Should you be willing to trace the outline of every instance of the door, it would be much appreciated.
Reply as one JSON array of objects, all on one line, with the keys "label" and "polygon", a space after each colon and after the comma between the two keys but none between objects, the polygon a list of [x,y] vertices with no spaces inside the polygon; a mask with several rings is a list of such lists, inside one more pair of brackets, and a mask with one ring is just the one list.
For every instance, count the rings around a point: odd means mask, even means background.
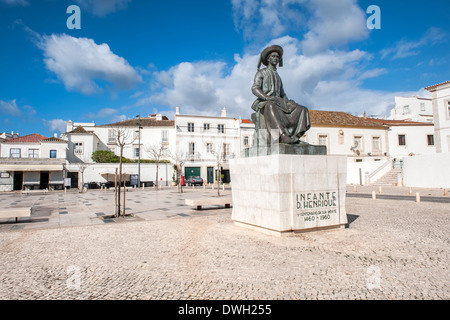
[{"label": "door", "polygon": [[68,172],[67,175],[67,177],[71,179],[71,183],[70,187],[73,188],[78,188],[78,172]]},{"label": "door", "polygon": [[214,167],[208,167],[207,170],[207,183],[209,184],[213,184],[214,182]]},{"label": "door", "polygon": [[40,172],[40,188],[41,190],[46,189],[49,187],[49,172],[48,172],[42,171],[44,172]]},{"label": "door", "polygon": [[185,170],[185,180],[192,176],[200,176],[200,167],[186,167]]},{"label": "door", "polygon": [[22,190],[23,186],[23,172],[14,172],[13,190]]}]

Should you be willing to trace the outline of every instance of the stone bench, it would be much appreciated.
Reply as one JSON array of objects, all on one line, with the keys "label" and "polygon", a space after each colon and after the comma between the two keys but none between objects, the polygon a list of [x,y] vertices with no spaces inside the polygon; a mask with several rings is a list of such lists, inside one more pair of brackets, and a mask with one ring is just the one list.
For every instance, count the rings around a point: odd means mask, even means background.
[{"label": "stone bench", "polygon": [[0,218],[15,218],[16,222],[18,221],[18,217],[31,217],[31,207],[24,207],[20,208],[16,208],[0,209]]},{"label": "stone bench", "polygon": [[43,194],[48,193],[48,189],[44,189],[42,190],[21,190],[20,193],[23,194]]},{"label": "stone bench", "polygon": [[221,205],[225,205],[225,208],[230,208],[232,204],[232,198],[230,197],[212,197],[210,198],[190,199],[185,199],[185,203],[188,205],[192,206],[197,207],[197,210],[201,210],[203,206]]}]

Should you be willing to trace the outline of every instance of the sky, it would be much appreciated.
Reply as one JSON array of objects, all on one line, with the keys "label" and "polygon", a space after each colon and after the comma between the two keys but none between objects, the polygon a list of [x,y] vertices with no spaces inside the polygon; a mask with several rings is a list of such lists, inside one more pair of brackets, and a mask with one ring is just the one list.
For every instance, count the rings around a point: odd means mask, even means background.
[{"label": "sky", "polygon": [[[19,132],[21,136],[37,132],[48,137],[65,132],[66,122],[94,122],[100,125],[160,112],[173,120],[176,106],[182,114],[219,116],[225,106],[228,117],[249,118],[252,112],[251,106],[255,98],[251,91],[260,53],[267,45],[278,44],[284,48],[284,66],[278,69],[288,97],[312,110],[342,111],[357,115],[387,116],[394,105],[395,96],[430,96],[425,87],[450,80],[450,0],[444,0],[209,0],[69,0],[0,0],[0,132]],[[79,6],[79,20],[72,9],[67,12],[70,5]],[[379,20],[375,12],[367,9],[374,4],[380,9]],[[68,27],[79,22],[80,29]],[[369,26],[379,23],[379,28],[369,28]]]}]

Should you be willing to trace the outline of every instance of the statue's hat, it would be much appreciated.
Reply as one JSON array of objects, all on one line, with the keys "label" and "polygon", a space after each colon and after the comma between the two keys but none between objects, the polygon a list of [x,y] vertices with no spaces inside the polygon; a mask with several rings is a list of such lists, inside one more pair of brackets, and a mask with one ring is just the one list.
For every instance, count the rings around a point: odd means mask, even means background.
[{"label": "statue's hat", "polygon": [[273,52],[277,52],[278,53],[280,58],[279,65],[281,67],[283,66],[283,62],[282,58],[283,54],[283,50],[281,46],[277,45],[273,45],[266,48],[261,52],[260,59],[258,65],[258,70],[260,69],[261,63],[266,66],[268,65],[267,57]]}]

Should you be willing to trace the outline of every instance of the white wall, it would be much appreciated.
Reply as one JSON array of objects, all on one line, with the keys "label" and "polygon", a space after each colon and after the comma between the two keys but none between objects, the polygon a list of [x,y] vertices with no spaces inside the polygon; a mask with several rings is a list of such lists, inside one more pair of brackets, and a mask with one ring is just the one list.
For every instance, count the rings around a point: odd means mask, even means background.
[{"label": "white wall", "polygon": [[[415,97],[395,97],[395,107],[391,111],[391,115],[388,119],[397,120],[405,120],[423,122],[433,122],[433,108],[431,99]],[[405,112],[404,107],[408,107],[409,112]],[[422,110],[422,103],[425,108],[425,110]]]},{"label": "white wall", "polygon": [[442,153],[446,153],[450,152],[450,117],[448,109],[449,104],[450,100],[450,88],[445,88],[433,92],[433,104],[435,120],[435,126],[437,139],[437,152]]},{"label": "white wall", "polygon": [[[429,146],[427,138],[428,135],[435,135],[434,126],[413,126],[409,125],[407,126],[391,126],[388,133],[390,143],[389,146],[389,153],[392,158],[400,158],[405,157],[412,153],[415,155],[432,154],[436,154],[436,149],[435,145]],[[399,143],[398,135],[405,135],[406,142],[406,146],[400,146]],[[435,143],[436,145],[436,138]]]},{"label": "white wall", "polygon": [[403,181],[405,186],[410,187],[437,188],[450,188],[450,153],[444,153],[446,154],[423,155],[403,158]]},{"label": "white wall", "polygon": [[[375,161],[353,162],[348,161],[347,166],[347,184],[353,184],[358,185],[362,182],[363,185],[374,182],[384,174],[393,168],[387,163],[391,164],[391,160],[384,160],[382,161]],[[375,176],[370,180],[372,181],[367,181],[367,175],[371,175],[377,170],[383,167],[383,169]]]}]

